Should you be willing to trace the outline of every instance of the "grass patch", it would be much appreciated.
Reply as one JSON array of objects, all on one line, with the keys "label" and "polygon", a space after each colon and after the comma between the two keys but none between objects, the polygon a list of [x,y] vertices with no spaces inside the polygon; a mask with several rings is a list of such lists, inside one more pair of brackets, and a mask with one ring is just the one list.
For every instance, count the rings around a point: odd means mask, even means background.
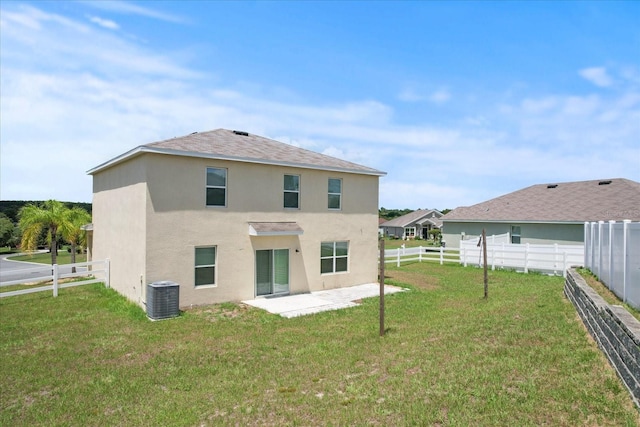
[{"label": "grass patch", "polygon": [[404,244],[405,248],[416,247],[435,247],[439,249],[440,245],[432,240],[412,239],[411,240],[393,239],[385,238],[385,250],[392,249],[396,249],[400,247]]},{"label": "grass patch", "polygon": [[622,301],[588,269],[584,268],[580,268],[576,271],[584,278],[588,285],[598,293],[608,304],[615,305],[621,305],[633,316],[640,321],[640,311]]},{"label": "grass patch", "polygon": [[[7,259],[14,261],[22,261],[45,264],[51,264],[51,253],[45,252],[31,254],[11,256]],[[57,261],[58,265],[71,264],[71,254],[65,251],[59,251],[57,257]],[[86,262],[86,254],[76,254],[76,263]]]},{"label": "grass patch", "polygon": [[563,296],[563,278],[495,271],[490,273],[489,300],[483,300],[482,270],[430,263],[387,268],[388,282],[407,285],[411,291],[386,297],[386,336],[378,337],[378,298],[365,299],[359,307],[288,319],[234,303],[197,307],[174,319],[150,323],[141,309],[99,284],[61,290],[59,298],[38,294],[0,299],[0,425],[465,425],[488,426],[586,425],[637,426],[640,418],[626,390],[582,326],[571,304]]}]

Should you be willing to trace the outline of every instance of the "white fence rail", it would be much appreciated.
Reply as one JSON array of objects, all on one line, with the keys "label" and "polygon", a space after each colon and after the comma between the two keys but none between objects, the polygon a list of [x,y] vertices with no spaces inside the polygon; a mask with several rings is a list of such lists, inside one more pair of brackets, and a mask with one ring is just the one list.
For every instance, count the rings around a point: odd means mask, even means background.
[{"label": "white fence rail", "polygon": [[[553,244],[549,245],[535,244],[515,244],[503,243],[495,244],[487,243],[487,264],[491,266],[492,270],[505,268],[519,270],[527,273],[531,270],[545,273],[566,275],[566,270],[572,266],[582,265],[584,260],[584,247],[580,245],[563,245]],[[482,257],[482,248],[477,246],[477,240],[460,242],[460,262],[465,265],[472,264],[482,265],[484,261]],[[492,241],[488,236],[487,241]]]},{"label": "white fence rail", "polygon": [[395,249],[384,250],[384,263],[394,263],[399,267],[402,262],[411,262],[416,261],[420,262],[425,261],[435,261],[440,263],[441,265],[445,262],[451,262],[460,263],[459,250],[455,248],[449,248],[429,246],[425,247],[419,246],[421,247],[412,247],[410,248],[402,247]]},{"label": "white fence rail", "polygon": [[[527,244],[491,243],[493,241],[504,241],[499,235],[495,240],[490,235],[487,239],[487,264],[493,269],[515,269],[527,273],[531,271],[539,271],[545,273],[566,275],[566,271],[569,267],[583,264],[584,258],[584,247],[580,245],[539,245]],[[460,248],[426,247],[401,248],[385,250],[384,263],[395,263],[398,267],[404,262],[410,262],[435,261],[440,263],[451,262],[459,263],[465,266],[472,265],[483,266],[482,248],[477,246],[478,238],[460,241]]]},{"label": "white fence rail", "polygon": [[628,220],[620,222],[611,221],[589,222],[585,223],[585,246],[584,265],[594,274],[613,292],[623,301],[640,310],[640,222],[632,222]]},{"label": "white fence rail", "polygon": [[[487,245],[496,244],[503,244],[503,243],[507,244],[511,243],[511,237],[510,233],[505,233],[503,234],[487,236]],[[480,236],[468,236],[463,241],[468,244],[475,244],[477,245],[480,240]]]},{"label": "white fence rail", "polygon": [[[107,260],[68,264],[61,266],[57,264],[16,270],[4,273],[4,277],[13,275],[21,277],[13,280],[7,280],[0,282],[0,290],[4,287],[16,285],[23,285],[44,282],[53,282],[47,285],[5,292],[0,292],[0,298],[45,291],[52,291],[54,297],[57,297],[59,289],[84,285],[93,283],[104,282],[106,287],[110,287],[109,278],[109,260]],[[62,279],[76,278],[77,277],[88,277],[86,280],[60,283]],[[64,270],[70,272],[62,272],[64,266]]]}]

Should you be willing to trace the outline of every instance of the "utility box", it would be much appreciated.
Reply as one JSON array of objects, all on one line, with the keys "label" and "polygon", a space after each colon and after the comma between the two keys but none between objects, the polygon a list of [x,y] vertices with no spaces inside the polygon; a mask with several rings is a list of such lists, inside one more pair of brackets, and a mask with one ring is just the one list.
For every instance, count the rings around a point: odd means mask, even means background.
[{"label": "utility box", "polygon": [[147,294],[146,308],[147,316],[152,320],[159,320],[171,318],[179,316],[179,284],[169,281],[159,281],[147,285]]}]

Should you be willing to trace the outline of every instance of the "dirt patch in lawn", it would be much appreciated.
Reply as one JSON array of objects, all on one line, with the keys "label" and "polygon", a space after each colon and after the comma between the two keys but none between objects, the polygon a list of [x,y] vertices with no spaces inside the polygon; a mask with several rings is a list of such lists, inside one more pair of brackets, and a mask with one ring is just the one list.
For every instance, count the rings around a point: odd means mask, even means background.
[{"label": "dirt patch in lawn", "polygon": [[385,272],[385,278],[398,283],[409,284],[421,289],[434,290],[439,287],[439,279],[435,277],[426,275],[422,272],[402,270],[394,270]]}]

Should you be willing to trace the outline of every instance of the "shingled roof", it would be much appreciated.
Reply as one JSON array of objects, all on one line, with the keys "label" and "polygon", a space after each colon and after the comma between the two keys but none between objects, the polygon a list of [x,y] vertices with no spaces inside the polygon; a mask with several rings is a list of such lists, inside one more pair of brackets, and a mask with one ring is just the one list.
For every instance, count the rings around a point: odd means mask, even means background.
[{"label": "shingled roof", "polygon": [[143,153],[154,153],[235,161],[297,167],[382,176],[387,174],[378,170],[301,148],[295,146],[245,132],[222,129],[211,130],[213,131],[197,132],[184,136],[142,145],[102,164],[88,171],[90,175]]},{"label": "shingled roof", "polygon": [[610,179],[534,185],[472,206],[456,208],[441,218],[445,222],[516,222],[575,222],[580,223],[590,221],[629,220],[640,221],[640,183],[620,178]]},{"label": "shingled roof", "polygon": [[[432,209],[420,209],[399,217],[392,219],[380,224],[381,227],[405,227],[420,220],[431,213],[436,211]],[[434,225],[439,227],[442,224],[439,222],[439,218],[432,218],[432,221],[428,221]]]}]

